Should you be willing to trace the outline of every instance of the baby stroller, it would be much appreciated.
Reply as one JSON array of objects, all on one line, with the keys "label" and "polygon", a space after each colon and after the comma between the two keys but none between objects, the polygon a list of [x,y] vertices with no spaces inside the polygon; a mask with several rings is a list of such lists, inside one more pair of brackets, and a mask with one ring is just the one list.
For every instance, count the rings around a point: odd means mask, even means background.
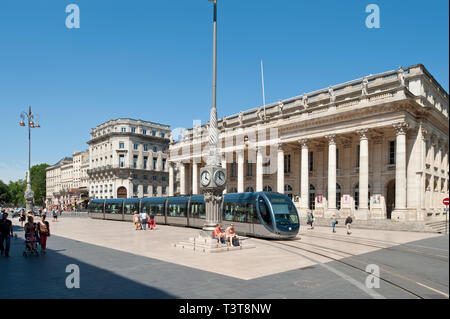
[{"label": "baby stroller", "polygon": [[37,246],[40,242],[38,237],[34,237],[30,236],[28,237],[26,237],[24,243],[25,243],[25,247],[23,252],[23,256],[25,257],[32,256],[32,255],[39,256],[39,252],[37,248]]}]

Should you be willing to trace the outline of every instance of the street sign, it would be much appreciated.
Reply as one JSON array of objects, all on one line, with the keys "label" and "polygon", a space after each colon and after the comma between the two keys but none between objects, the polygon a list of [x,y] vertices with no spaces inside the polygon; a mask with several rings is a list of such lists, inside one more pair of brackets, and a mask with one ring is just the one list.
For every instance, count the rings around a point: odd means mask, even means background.
[{"label": "street sign", "polygon": [[449,198],[445,198],[443,201],[443,204],[447,206],[449,205]]}]

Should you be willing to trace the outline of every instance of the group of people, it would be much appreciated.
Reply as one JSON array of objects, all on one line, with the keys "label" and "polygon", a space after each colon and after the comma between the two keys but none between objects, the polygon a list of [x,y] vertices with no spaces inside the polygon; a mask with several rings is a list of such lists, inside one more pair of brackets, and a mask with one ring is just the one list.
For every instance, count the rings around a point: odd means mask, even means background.
[{"label": "group of people", "polygon": [[234,224],[232,222],[229,227],[226,228],[225,232],[222,231],[221,226],[220,224],[216,224],[216,227],[213,233],[213,238],[219,240],[217,241],[223,244],[227,244],[229,246],[239,246],[239,240],[234,228]]},{"label": "group of people", "polygon": [[46,220],[46,216],[44,213],[41,217],[41,221],[37,223],[34,222],[34,218],[31,214],[27,218],[27,222],[24,227],[25,235],[26,242],[29,250],[36,250],[37,243],[39,243],[41,247],[41,253],[44,254],[46,253],[46,249],[47,239],[50,235],[50,225]]},{"label": "group of people", "polygon": [[[36,250],[37,246],[36,246],[39,242],[41,249],[41,253],[45,254],[46,250],[47,239],[50,235],[50,226],[46,218],[46,213],[42,214],[38,223],[34,222],[34,216],[30,211],[27,216],[23,211],[19,217],[19,218],[19,219],[24,229],[26,243],[29,250]],[[0,250],[2,256],[9,257],[10,246],[13,235],[13,228],[11,220],[8,219],[8,213],[2,210],[2,218],[0,221]],[[26,222],[24,226],[24,221]]]},{"label": "group of people", "polygon": [[[312,212],[308,212],[307,215],[307,222],[308,228],[306,229],[314,229],[313,224],[315,220],[314,216]],[[346,231],[347,229],[347,234],[350,235],[351,233],[351,225],[353,221],[351,216],[349,215],[348,215],[345,221]],[[331,218],[332,233],[336,233],[336,226],[338,223],[338,221],[335,214]]]},{"label": "group of people", "polygon": [[133,222],[135,226],[135,230],[146,230],[148,224],[148,227],[152,230],[156,227],[155,218],[155,217],[152,211],[148,214],[145,212],[137,213],[139,212],[135,211],[133,217]]},{"label": "group of people", "polygon": [[[353,221],[352,217],[349,215],[348,215],[345,221],[346,231],[347,229],[347,234],[350,235],[351,233],[351,225]],[[338,221],[335,215],[333,215],[332,218],[332,232],[335,233],[336,233],[336,229],[335,228],[338,223]]]}]

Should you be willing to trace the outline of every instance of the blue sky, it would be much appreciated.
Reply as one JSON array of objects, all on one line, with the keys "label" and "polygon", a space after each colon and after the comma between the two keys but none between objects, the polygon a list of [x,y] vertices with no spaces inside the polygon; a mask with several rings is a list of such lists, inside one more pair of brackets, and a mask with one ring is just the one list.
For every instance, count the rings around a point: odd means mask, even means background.
[{"label": "blue sky", "polygon": [[[27,165],[27,131],[19,126],[19,113],[30,105],[39,118],[42,128],[32,130],[32,164],[45,162],[52,164],[76,150],[86,150],[90,129],[103,122],[118,117],[138,118],[179,127],[191,128],[193,119],[207,121],[211,102],[212,4],[206,0],[69,0],[1,0],[0,5],[0,139],[2,144],[0,156],[0,179],[6,181],[24,177]],[[449,6],[446,0],[411,1],[388,0],[305,1],[293,0],[262,1],[258,0],[219,0],[218,76],[218,105],[220,117],[262,105],[260,62],[263,58],[267,104],[272,102],[372,74],[422,62],[448,93],[449,87]],[[381,29],[369,29],[365,27],[366,5],[376,3],[381,10]],[[79,29],[66,29],[66,5],[76,3],[80,7],[81,25]]]}]

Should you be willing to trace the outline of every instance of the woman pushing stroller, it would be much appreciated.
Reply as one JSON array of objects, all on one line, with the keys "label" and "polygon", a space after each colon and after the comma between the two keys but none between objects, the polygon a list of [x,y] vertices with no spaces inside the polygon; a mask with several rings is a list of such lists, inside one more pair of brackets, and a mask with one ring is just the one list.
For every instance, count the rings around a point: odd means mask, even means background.
[{"label": "woman pushing stroller", "polygon": [[33,216],[29,215],[27,219],[28,220],[24,227],[25,233],[25,242],[27,251],[31,253],[37,253],[37,245],[38,239],[37,226],[35,222],[34,224]]}]

